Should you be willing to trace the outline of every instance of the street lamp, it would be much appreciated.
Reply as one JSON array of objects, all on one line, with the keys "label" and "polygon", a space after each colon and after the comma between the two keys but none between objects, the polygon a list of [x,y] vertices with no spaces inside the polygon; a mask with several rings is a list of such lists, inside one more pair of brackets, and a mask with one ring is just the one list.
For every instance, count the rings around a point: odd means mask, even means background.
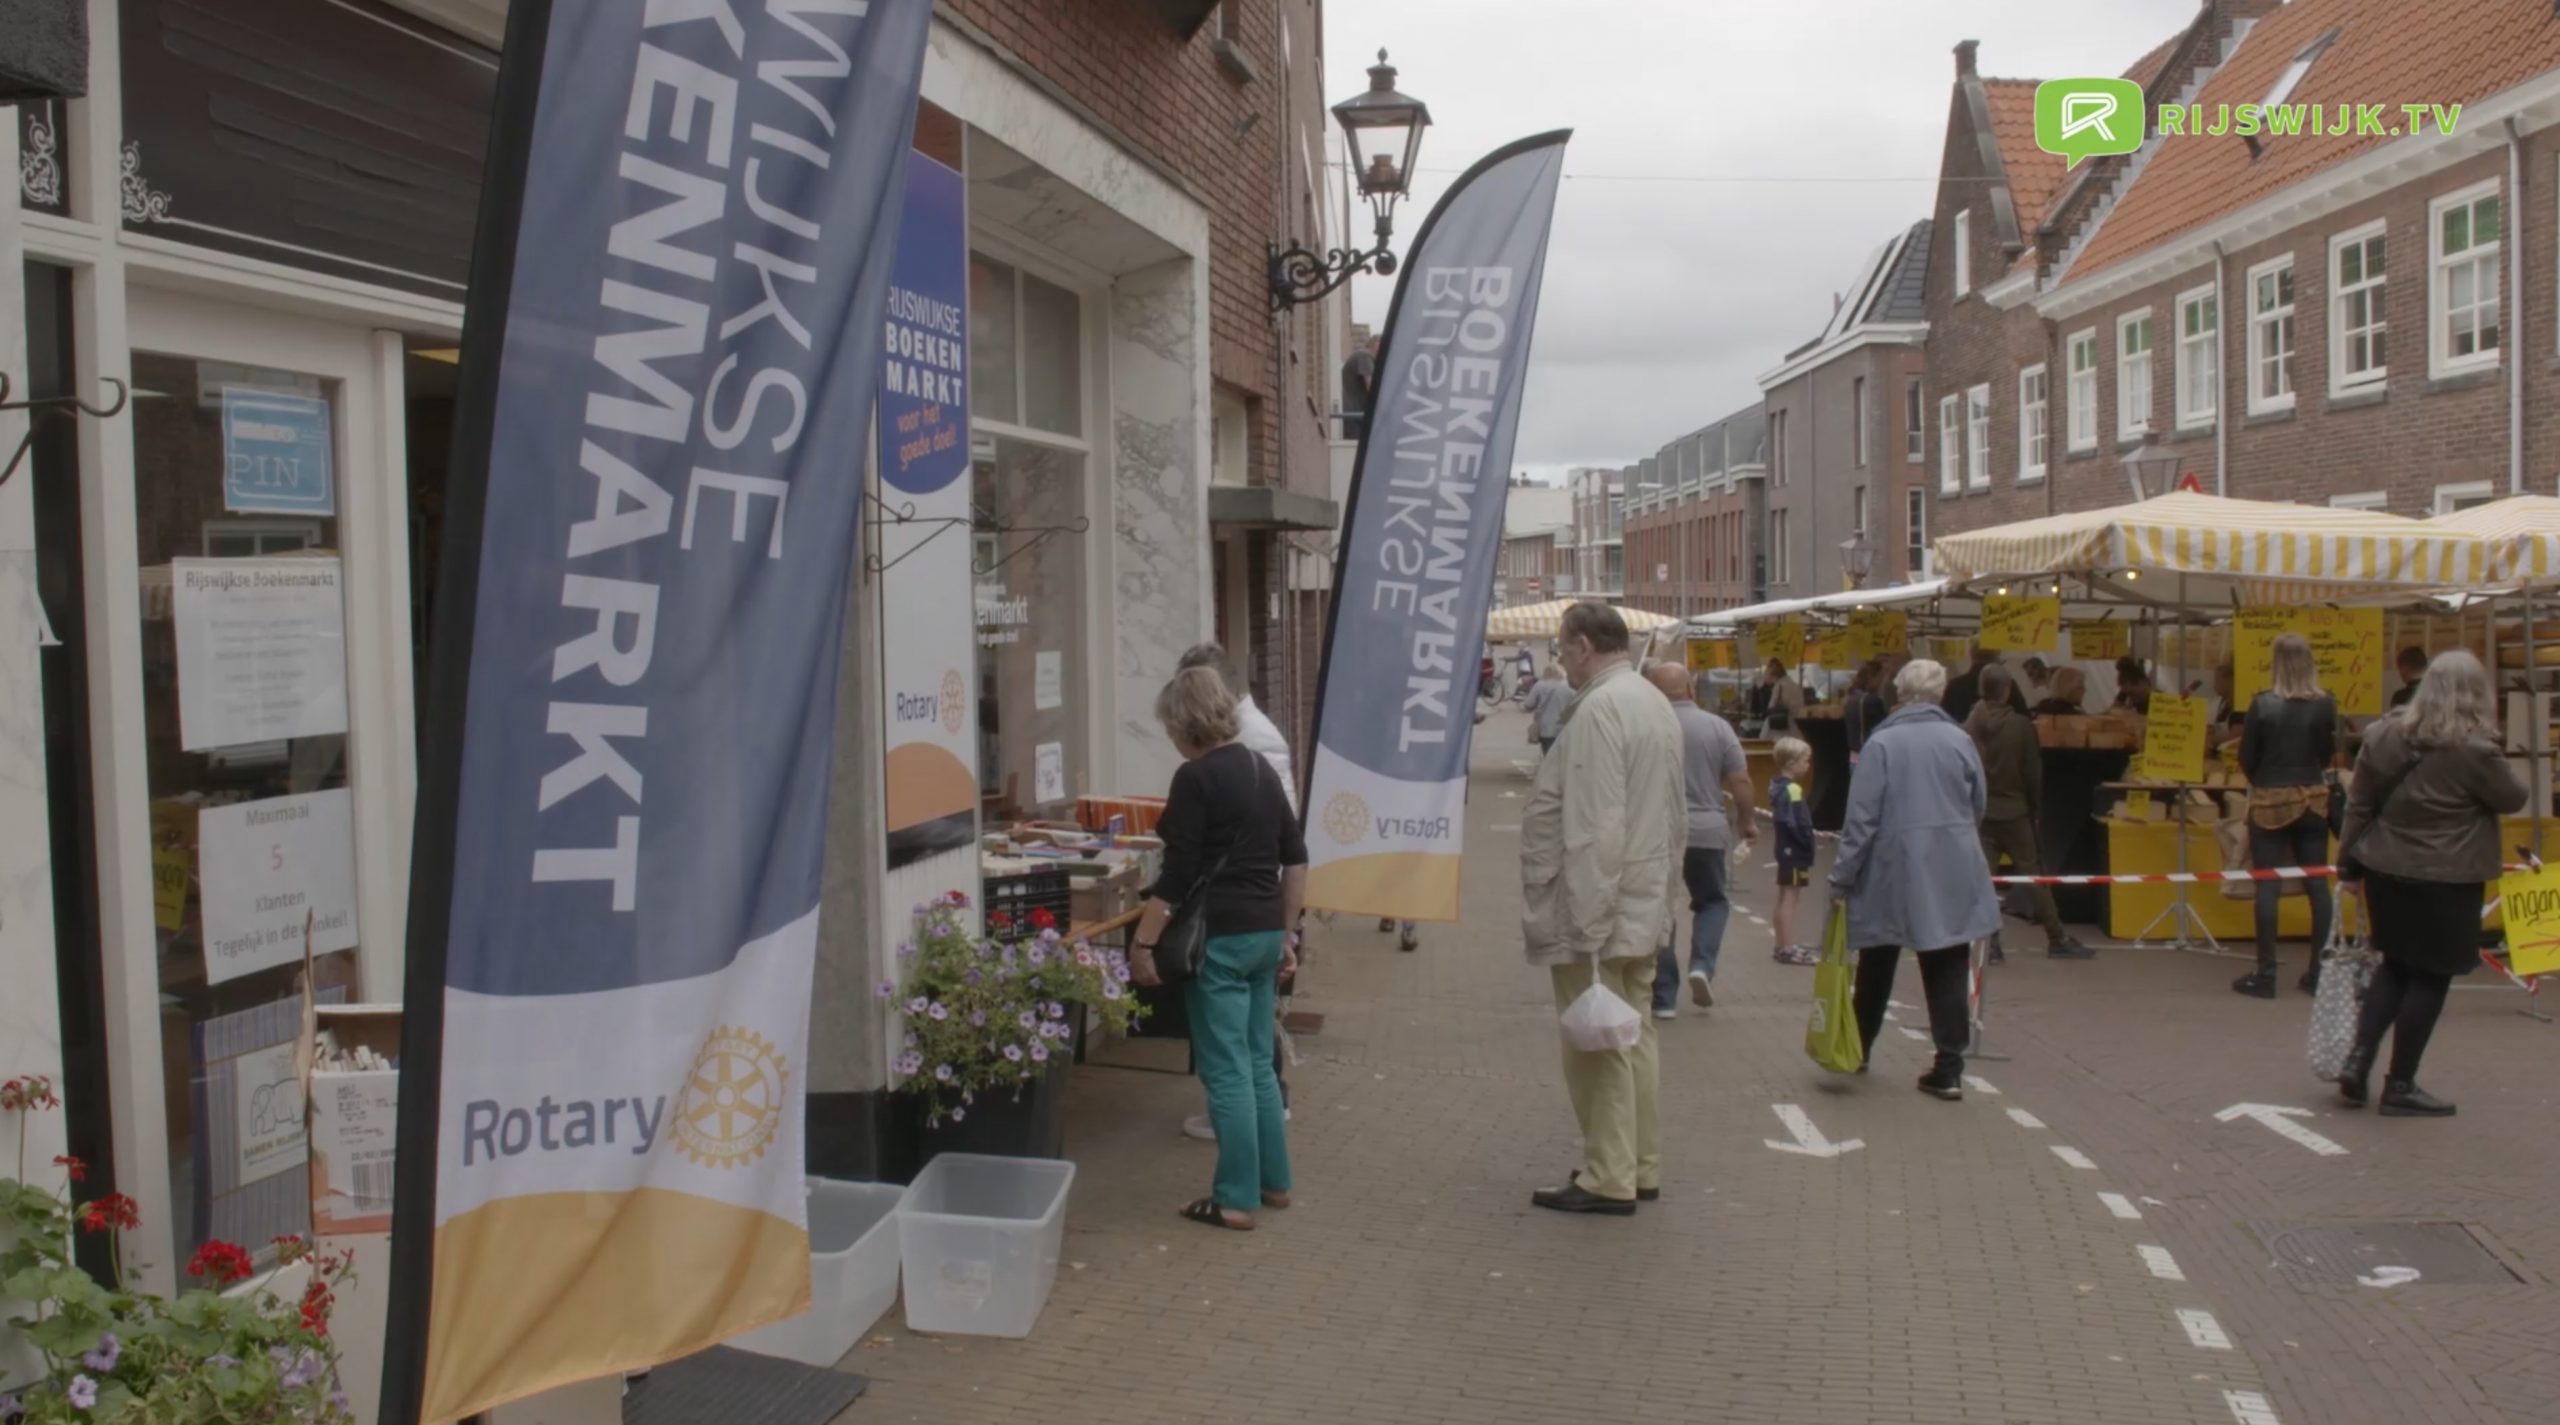
[{"label": "street lamp", "polygon": [[2146,433],[2137,447],[2123,457],[2121,462],[2130,486],[2133,500],[2137,502],[2169,493],[2178,476],[2180,456],[2160,446],[2156,434]]},{"label": "street lamp", "polygon": [[1850,581],[1850,588],[1864,587],[1872,572],[1877,550],[1865,532],[1862,531],[1839,543],[1843,569]]},{"label": "street lamp", "polygon": [[1425,103],[1395,90],[1396,71],[1381,48],[1378,63],[1369,68],[1369,90],[1334,106],[1332,112],[1346,134],[1356,186],[1375,214],[1376,247],[1369,251],[1335,248],[1321,255],[1297,241],[1284,250],[1274,245],[1268,262],[1272,312],[1321,298],[1364,269],[1391,277],[1397,261],[1389,249],[1394,205],[1408,194],[1423,131],[1432,123]]}]

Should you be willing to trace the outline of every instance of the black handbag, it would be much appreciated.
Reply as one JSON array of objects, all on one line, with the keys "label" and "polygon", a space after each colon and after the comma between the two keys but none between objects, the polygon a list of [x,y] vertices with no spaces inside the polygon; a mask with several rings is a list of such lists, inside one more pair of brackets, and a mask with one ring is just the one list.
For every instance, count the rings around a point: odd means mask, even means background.
[{"label": "black handbag", "polygon": [[1223,853],[1196,880],[1168,917],[1154,948],[1154,963],[1159,980],[1166,986],[1181,986],[1197,978],[1205,961],[1207,941],[1207,905],[1210,889],[1225,867],[1229,853]]}]

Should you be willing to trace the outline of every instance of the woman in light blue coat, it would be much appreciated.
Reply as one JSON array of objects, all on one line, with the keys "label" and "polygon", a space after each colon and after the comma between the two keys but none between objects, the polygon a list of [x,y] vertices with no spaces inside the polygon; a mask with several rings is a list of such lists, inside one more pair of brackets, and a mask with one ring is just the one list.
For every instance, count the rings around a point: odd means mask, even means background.
[{"label": "woman in light blue coat", "polygon": [[1984,772],[1973,739],[1939,705],[1948,679],[1941,663],[1918,659],[1905,665],[1894,680],[1899,705],[1871,734],[1852,775],[1846,815],[1829,877],[1833,895],[1847,905],[1848,933],[1859,954],[1853,1003],[1868,1055],[1882,1026],[1902,948],[1913,949],[1920,969],[1936,1052],[1933,1068],[1919,1080],[1920,1090],[1949,1101],[1962,1098],[1962,1054],[1969,1045],[1968,954],[1971,942],[1994,935],[1999,926],[1999,909],[1977,833],[1987,798]]}]

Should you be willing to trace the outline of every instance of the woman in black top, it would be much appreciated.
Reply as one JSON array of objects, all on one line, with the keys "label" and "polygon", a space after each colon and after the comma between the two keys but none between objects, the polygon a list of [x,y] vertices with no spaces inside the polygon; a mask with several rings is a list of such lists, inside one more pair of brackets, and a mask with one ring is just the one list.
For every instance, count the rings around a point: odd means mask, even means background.
[{"label": "woman in black top", "polygon": [[1143,910],[1132,951],[1132,978],[1142,986],[1161,983],[1153,952],[1176,903],[1195,891],[1206,896],[1206,960],[1186,989],[1192,1044],[1219,1147],[1213,1194],[1180,1209],[1189,1221],[1250,1231],[1256,1207],[1288,1207],[1291,1176],[1286,1143],[1286,1112],[1273,1062],[1277,981],[1296,964],[1295,926],[1302,905],[1308,852],[1279,778],[1263,758],[1236,741],[1241,726],[1235,700],[1215,668],[1186,669],[1165,686],[1156,703],[1157,717],[1185,761],[1175,774],[1156,831],[1165,843],[1162,871]]},{"label": "woman in black top", "polygon": [[[2272,646],[2271,690],[2254,698],[2243,725],[2239,763],[2249,782],[2249,839],[2253,868],[2328,865],[2329,844],[2327,778],[2336,756],[2338,717],[2335,701],[2318,687],[2315,663],[2305,638],[2285,633]],[[2256,885],[2255,923],[2258,967],[2233,982],[2235,992],[2265,999],[2276,996],[2276,942],[2282,882],[2264,880]],[[2307,877],[2300,883],[2312,906],[2312,949],[2299,988],[2316,990],[2319,959],[2330,933],[2333,903],[2327,881]]]}]

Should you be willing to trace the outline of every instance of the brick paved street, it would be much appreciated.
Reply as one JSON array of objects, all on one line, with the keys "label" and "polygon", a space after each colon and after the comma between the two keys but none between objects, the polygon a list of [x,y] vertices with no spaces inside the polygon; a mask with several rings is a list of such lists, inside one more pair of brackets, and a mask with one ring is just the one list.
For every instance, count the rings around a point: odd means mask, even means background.
[{"label": "brick paved street", "polygon": [[[1431,928],[1413,956],[1348,917],[1319,932],[1300,1007],[1327,1016],[1294,1072],[1299,1205],[1243,1236],[1178,1222],[1171,1209],[1205,1187],[1213,1149],[1178,1136],[1198,1087],[1182,1077],[1086,1066],[1073,1079],[1069,1143],[1080,1169],[1059,1286],[1027,1342],[912,1336],[893,1317],[846,1363],[875,1382],[845,1422],[1564,1422],[2164,1422],[2533,1421],[2560,1419],[2560,1368],[2548,1346],[2560,1315],[2544,1278],[2560,1261],[2560,1233],[2535,1199],[2551,1180],[2550,1028],[2518,1017],[2512,992],[2458,993],[2430,1063],[2429,1084],[2464,1106],[2451,1123],[2341,1116],[2300,1065],[2306,997],[2244,1002],[2223,990],[2234,961],[2121,949],[2085,965],[2020,955],[1995,983],[1993,1044],[2016,1059],[1974,1065],[1984,1089],[1946,1105],[1911,1091],[1927,1049],[1888,1027],[1875,1074],[1850,1084],[1818,1071],[1800,1050],[1810,971],[1772,964],[1766,925],[1736,917],[1714,1010],[1664,1024],[1665,1198],[1632,1221],[1553,1217],[1526,1201],[1576,1160],[1545,977],[1519,957],[1515,853],[1527,758],[1517,717],[1500,713],[1479,731],[1464,926]],[[2392,1220],[2466,1222],[2519,1279],[2506,1285],[2295,1286],[2276,1267],[2258,1225]],[[2238,1102],[2301,1105],[2346,1154],[2321,1156],[2255,1123],[2212,1116]],[[1832,1160],[1774,1151],[1778,1104],[1799,1105],[1826,1136],[1865,1145]],[[1742,904],[1765,914],[1769,872],[1741,875]]]}]

